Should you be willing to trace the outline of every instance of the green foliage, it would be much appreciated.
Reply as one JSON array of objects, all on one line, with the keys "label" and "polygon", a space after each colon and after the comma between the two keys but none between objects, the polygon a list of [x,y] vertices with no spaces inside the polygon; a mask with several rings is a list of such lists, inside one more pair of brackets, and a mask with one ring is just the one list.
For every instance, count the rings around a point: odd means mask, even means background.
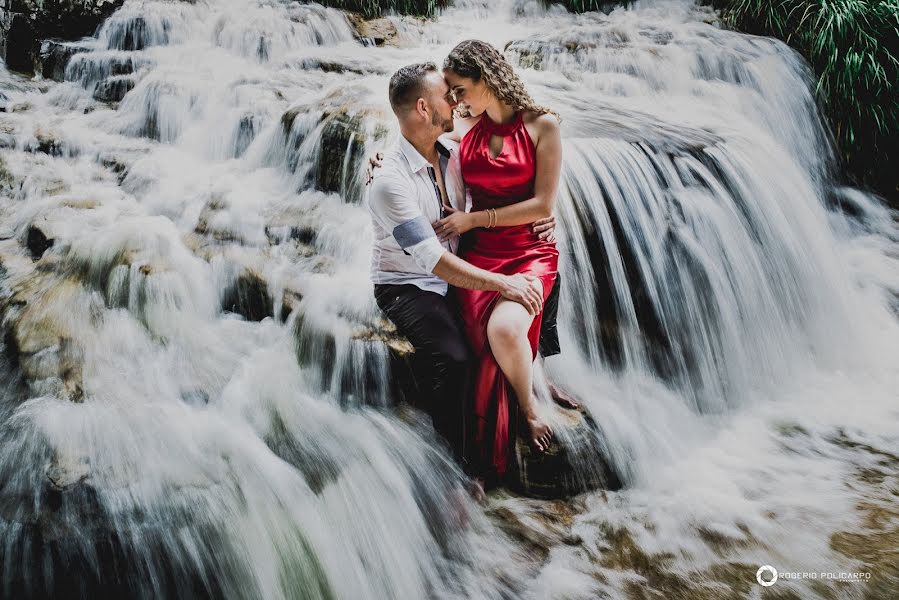
[{"label": "green foliage", "polygon": [[542,0],[544,5],[548,6],[552,4],[556,4],[564,6],[569,12],[578,13],[593,11],[601,11],[606,12],[619,5],[624,5],[631,4],[631,1],[590,0]]},{"label": "green foliage", "polygon": [[818,79],[816,89],[819,100],[831,122],[838,145],[850,171],[858,181],[886,195],[895,203],[899,197],[899,170],[894,166],[899,157],[899,0],[728,0],[714,3],[724,7],[724,17],[729,26],[751,33],[778,37],[802,53],[810,62]]},{"label": "green foliage", "polygon": [[323,5],[349,11],[360,13],[367,18],[377,18],[389,12],[393,12],[401,14],[428,17],[434,17],[438,10],[446,6],[448,0],[315,0]]}]

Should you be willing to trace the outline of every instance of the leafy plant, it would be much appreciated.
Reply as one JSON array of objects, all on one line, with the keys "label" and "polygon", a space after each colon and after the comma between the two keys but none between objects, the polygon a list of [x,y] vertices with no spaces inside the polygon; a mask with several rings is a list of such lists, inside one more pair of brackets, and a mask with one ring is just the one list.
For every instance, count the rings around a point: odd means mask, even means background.
[{"label": "leafy plant", "polygon": [[410,15],[429,17],[435,16],[439,9],[446,7],[447,0],[316,0],[321,4],[334,8],[360,13],[367,18],[377,18],[388,12]]},{"label": "leafy plant", "polygon": [[894,166],[899,157],[899,0],[720,0],[714,3],[724,8],[723,15],[727,25],[743,31],[780,38],[803,54],[810,62],[817,77],[817,96],[832,125],[837,143],[850,171],[858,182],[869,186],[886,195],[894,205],[899,204],[899,170]]},{"label": "leafy plant", "polygon": [[544,5],[558,4],[563,6],[569,11],[575,13],[579,13],[591,11],[602,11],[606,12],[619,5],[624,5],[631,4],[631,1],[590,0],[543,0]]}]

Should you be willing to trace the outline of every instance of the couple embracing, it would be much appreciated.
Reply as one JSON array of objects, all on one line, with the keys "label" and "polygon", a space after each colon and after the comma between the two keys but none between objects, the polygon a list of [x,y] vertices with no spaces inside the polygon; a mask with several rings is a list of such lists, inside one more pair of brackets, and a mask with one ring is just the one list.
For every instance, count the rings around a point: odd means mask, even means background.
[{"label": "couple embracing", "polygon": [[[559,353],[555,320],[558,295],[558,253],[552,234],[555,222],[552,216],[560,174],[562,153],[559,120],[549,109],[535,104],[503,55],[488,43],[468,39],[455,47],[446,59],[441,72],[432,62],[405,66],[392,75],[389,88],[390,104],[399,122],[400,136],[396,147],[386,153],[369,186],[368,203],[374,230],[372,277],[377,304],[415,348],[415,374],[437,432],[442,435],[468,474],[490,486],[502,480],[512,460],[517,431],[539,452],[548,449],[553,430],[537,409],[532,377],[538,346],[543,356]],[[577,405],[557,392],[559,402],[571,408]]]}]

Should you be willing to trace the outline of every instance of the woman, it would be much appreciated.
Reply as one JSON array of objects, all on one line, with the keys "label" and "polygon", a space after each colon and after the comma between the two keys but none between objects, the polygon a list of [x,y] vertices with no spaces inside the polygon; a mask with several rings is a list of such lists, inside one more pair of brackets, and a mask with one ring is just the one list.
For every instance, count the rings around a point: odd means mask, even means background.
[{"label": "woman", "polygon": [[[480,268],[505,274],[524,273],[534,276],[542,287],[544,302],[549,295],[557,276],[558,252],[553,241],[541,240],[531,231],[530,223],[552,215],[561,170],[561,142],[559,120],[550,110],[535,104],[510,65],[493,45],[470,39],[457,45],[444,62],[444,75],[456,103],[470,116],[457,120],[453,136],[459,143],[462,174],[472,199],[472,212],[455,211],[434,225],[440,239],[463,234],[459,255]],[[519,410],[533,446],[541,452],[547,449],[553,434],[548,424],[538,415],[532,389],[532,368],[540,335],[541,314],[531,315],[525,307],[491,292],[458,289],[458,295],[467,333],[479,361],[475,395],[475,463],[479,463],[485,480],[494,481],[506,473],[513,445]]]}]

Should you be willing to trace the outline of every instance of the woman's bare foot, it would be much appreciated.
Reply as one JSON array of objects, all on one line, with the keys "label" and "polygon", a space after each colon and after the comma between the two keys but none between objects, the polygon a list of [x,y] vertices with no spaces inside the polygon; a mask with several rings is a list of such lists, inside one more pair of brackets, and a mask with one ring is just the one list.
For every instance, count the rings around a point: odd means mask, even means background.
[{"label": "woman's bare foot", "polygon": [[527,424],[531,434],[531,441],[533,446],[540,452],[544,452],[548,450],[553,436],[551,429],[547,423],[542,419],[536,416],[526,417]]},{"label": "woman's bare foot", "polygon": [[548,386],[550,391],[551,396],[555,403],[563,408],[574,410],[580,409],[579,403],[569,394],[551,382],[548,382]]},{"label": "woman's bare foot", "polygon": [[483,478],[473,478],[466,481],[466,486],[465,486],[472,499],[479,504],[483,504],[486,500],[485,481]]}]

